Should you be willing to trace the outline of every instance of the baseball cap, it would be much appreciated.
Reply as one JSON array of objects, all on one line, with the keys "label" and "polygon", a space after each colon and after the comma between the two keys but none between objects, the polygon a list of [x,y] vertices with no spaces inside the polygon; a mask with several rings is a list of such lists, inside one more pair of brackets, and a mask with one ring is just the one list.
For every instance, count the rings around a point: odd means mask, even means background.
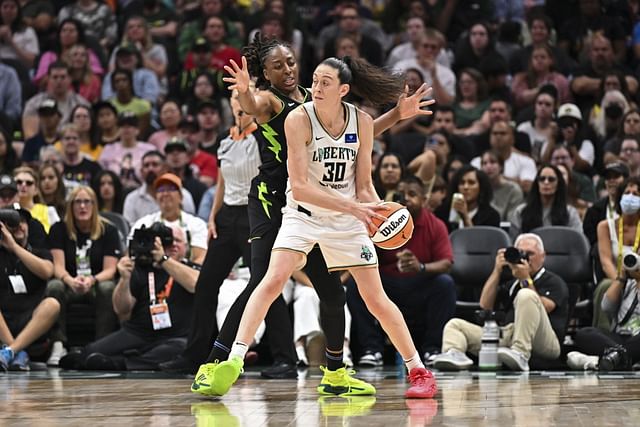
[{"label": "baseball cap", "polygon": [[166,154],[167,154],[171,151],[179,149],[180,150],[187,152],[188,150],[188,146],[185,140],[181,138],[177,137],[172,137],[167,143],[164,148],[165,155]]},{"label": "baseball cap", "polygon": [[40,113],[50,113],[54,112],[60,115],[60,112],[58,108],[57,103],[54,99],[48,98],[44,100],[43,100],[41,104],[38,106],[37,112]]},{"label": "baseball cap", "polygon": [[19,203],[13,203],[13,204],[9,206],[8,205],[6,209],[13,210],[17,211],[20,215],[23,220],[28,222],[32,217],[29,211],[21,207]]},{"label": "baseball cap", "polygon": [[571,103],[565,103],[560,106],[558,110],[558,119],[562,118],[567,117],[573,118],[577,120],[582,121],[582,115],[580,109],[575,104]]},{"label": "baseball cap", "polygon": [[0,175],[0,191],[7,189],[13,190],[13,191],[17,192],[18,190],[15,181],[12,176],[4,174],[5,175]]},{"label": "baseball cap", "polygon": [[195,51],[207,51],[211,50],[210,46],[207,40],[203,37],[197,37],[192,46],[192,50]]},{"label": "baseball cap", "polygon": [[138,126],[138,118],[136,114],[130,111],[123,111],[118,117],[118,124],[119,126],[128,125],[136,127]]},{"label": "baseball cap", "polygon": [[613,175],[620,175],[626,178],[629,176],[629,169],[627,165],[621,162],[613,162],[606,165],[603,175],[605,179]]},{"label": "baseball cap", "polygon": [[174,174],[170,173],[166,173],[158,177],[154,182],[154,186],[153,184],[154,189],[157,189],[160,185],[165,184],[172,184],[178,187],[178,189],[182,189],[182,182],[180,178]]}]

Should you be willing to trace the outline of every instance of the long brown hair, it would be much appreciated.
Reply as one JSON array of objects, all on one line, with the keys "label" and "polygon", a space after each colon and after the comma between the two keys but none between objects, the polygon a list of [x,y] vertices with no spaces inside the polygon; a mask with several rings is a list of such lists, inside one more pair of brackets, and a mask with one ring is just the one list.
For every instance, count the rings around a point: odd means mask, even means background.
[{"label": "long brown hair", "polygon": [[[63,176],[55,166],[51,164],[43,164],[40,168],[38,172],[39,178],[39,182],[42,183],[42,176],[46,170],[51,169],[58,180],[58,184],[55,191],[53,195],[53,199],[50,205],[54,207],[58,213],[60,217],[64,217],[65,207],[65,195],[66,191],[63,180]],[[42,203],[49,204],[46,199],[41,187],[39,187],[40,193],[42,197]]]},{"label": "long brown hair", "polygon": [[73,203],[79,192],[84,191],[87,193],[92,201],[92,211],[90,221],[90,240],[98,240],[105,233],[105,221],[99,216],[97,198],[95,193],[89,186],[81,185],[72,190],[67,199],[65,210],[64,222],[66,226],[69,237],[72,241],[77,241],[77,237],[78,233],[73,212]]},{"label": "long brown hair", "polygon": [[350,84],[350,91],[369,102],[375,106],[380,106],[397,102],[399,96],[403,93],[405,82],[405,77],[403,73],[393,74],[382,68],[377,67],[370,64],[364,59],[346,56],[340,59],[334,57],[325,59],[321,64],[329,66],[337,70],[340,84]]}]

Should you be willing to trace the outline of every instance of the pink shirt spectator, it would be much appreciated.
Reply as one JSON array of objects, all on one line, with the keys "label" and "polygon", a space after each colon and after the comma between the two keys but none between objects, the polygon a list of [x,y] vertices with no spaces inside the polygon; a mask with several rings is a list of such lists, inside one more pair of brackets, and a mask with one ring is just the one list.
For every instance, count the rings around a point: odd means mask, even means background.
[{"label": "pink shirt spectator", "polygon": [[144,154],[155,149],[154,146],[148,143],[139,141],[132,147],[124,147],[121,142],[116,142],[105,146],[98,160],[99,164],[104,168],[112,171],[119,176],[124,187],[128,189],[139,187],[143,181],[140,174],[141,160]]},{"label": "pink shirt spectator", "polygon": [[166,130],[162,129],[153,133],[148,139],[148,143],[154,145],[158,151],[164,153],[165,146],[169,139],[177,135],[170,135]]},{"label": "pink shirt spectator", "polygon": [[[46,51],[42,56],[38,64],[36,74],[33,79],[35,84],[39,84],[43,77],[47,75],[49,66],[58,59],[58,54],[52,51]],[[91,49],[87,49],[89,56],[89,61],[92,72],[100,77],[104,74],[104,70],[101,65],[99,59]]]}]

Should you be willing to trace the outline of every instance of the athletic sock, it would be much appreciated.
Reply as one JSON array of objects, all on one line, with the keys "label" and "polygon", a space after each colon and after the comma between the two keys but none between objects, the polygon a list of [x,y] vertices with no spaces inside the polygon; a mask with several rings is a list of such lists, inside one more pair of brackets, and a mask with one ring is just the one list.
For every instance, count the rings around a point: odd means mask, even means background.
[{"label": "athletic sock", "polygon": [[218,340],[216,340],[213,347],[212,351],[208,359],[209,362],[214,362],[215,360],[222,361],[227,360],[229,356],[231,349]]},{"label": "athletic sock", "polygon": [[327,361],[327,368],[331,371],[336,371],[344,366],[343,359],[343,350],[337,351],[332,351],[326,348],[325,353]]},{"label": "athletic sock", "polygon": [[244,358],[248,350],[248,345],[244,343],[237,341],[233,343],[233,345],[229,354],[229,359],[233,358],[234,357],[238,357],[242,360],[244,360]]},{"label": "athletic sock", "polygon": [[412,369],[417,368],[425,368],[424,364],[423,364],[417,351],[416,352],[411,358],[407,359],[404,360],[405,363],[409,372],[411,372]]}]

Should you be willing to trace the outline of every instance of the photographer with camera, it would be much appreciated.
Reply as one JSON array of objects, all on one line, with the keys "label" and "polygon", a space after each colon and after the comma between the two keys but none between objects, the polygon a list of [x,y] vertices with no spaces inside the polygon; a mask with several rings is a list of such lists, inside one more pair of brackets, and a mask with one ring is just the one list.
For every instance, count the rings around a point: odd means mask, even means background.
[{"label": "photographer with camera", "polygon": [[80,301],[95,304],[96,319],[95,324],[95,337],[98,339],[107,335],[117,328],[117,320],[111,304],[111,297],[115,285],[114,281],[117,259],[121,254],[118,230],[99,215],[96,195],[90,187],[81,185],[72,190],[67,199],[64,219],[52,226],[49,238],[51,251],[54,262],[54,279],[47,284],[47,295],[55,298],[62,305],[57,330],[54,334],[54,343],[52,353],[47,363],[51,366],[57,366],[59,360],[66,352],[63,345],[67,340],[66,310],[69,303]]},{"label": "photographer with camera", "polygon": [[135,231],[143,226],[149,227],[156,222],[161,222],[170,227],[180,227],[186,236],[187,248],[187,258],[193,262],[199,264],[203,263],[207,248],[207,239],[208,235],[207,224],[201,219],[182,210],[182,182],[180,178],[171,173],[165,173],[156,179],[153,184],[156,198],[160,210],[145,216],[136,221],[131,230],[130,239]]},{"label": "photographer with camera", "polygon": [[[560,277],[544,268],[545,253],[543,242],[538,235],[528,233],[518,236],[513,247],[498,250],[493,271],[485,283],[480,298],[480,307],[485,310],[501,310],[506,312],[505,321],[501,328],[498,355],[499,362],[516,371],[529,371],[529,358],[534,354],[545,359],[556,359],[560,354],[560,344],[563,338],[568,314],[568,289],[566,284]],[[482,327],[464,320],[455,318],[449,321],[444,329],[442,352],[434,361],[434,366],[439,369],[457,370],[470,368],[474,362],[464,353],[478,354],[481,345]],[[512,278],[502,281],[502,273],[505,266],[511,271]]]},{"label": "photographer with camera", "polygon": [[[0,209],[13,208],[14,203],[19,203],[18,187],[12,176],[8,175],[0,175]],[[28,219],[28,242],[31,247],[36,248],[47,248],[47,233],[46,233],[43,225],[37,220],[31,217]]]},{"label": "photographer with camera", "polygon": [[199,271],[197,266],[185,259],[187,251],[185,233],[178,227],[169,228],[159,221],[138,231],[134,234],[130,249],[131,256],[122,256],[117,266],[121,277],[113,293],[113,308],[123,322],[121,329],[89,345],[80,353],[71,353],[61,360],[60,366],[67,369],[112,370],[156,370],[159,363],[173,359],[185,348],[190,325],[194,294]]},{"label": "photographer with camera", "polygon": [[[638,292],[637,285],[640,278],[640,264],[637,253],[640,240],[640,179],[632,177],[625,180],[619,188],[616,204],[616,210],[621,216],[617,219],[605,219],[598,224],[598,244],[601,264],[607,278],[601,281],[594,293],[594,326],[581,329],[576,333],[575,341],[578,351],[567,354],[567,362],[572,369],[594,369],[598,367],[602,370],[629,369],[632,362],[640,361],[640,310],[638,306]],[[604,327],[610,323],[610,328]]]},{"label": "photographer with camera", "polygon": [[29,349],[32,355],[43,356],[48,347],[46,334],[57,319],[60,309],[59,303],[54,298],[44,298],[46,282],[53,274],[53,266],[51,254],[47,249],[33,248],[28,243],[30,213],[16,204],[12,209],[4,208],[0,210],[0,269],[5,273],[0,276],[0,341],[4,344],[0,350],[0,371],[13,370],[29,371],[29,356],[25,350]]}]

